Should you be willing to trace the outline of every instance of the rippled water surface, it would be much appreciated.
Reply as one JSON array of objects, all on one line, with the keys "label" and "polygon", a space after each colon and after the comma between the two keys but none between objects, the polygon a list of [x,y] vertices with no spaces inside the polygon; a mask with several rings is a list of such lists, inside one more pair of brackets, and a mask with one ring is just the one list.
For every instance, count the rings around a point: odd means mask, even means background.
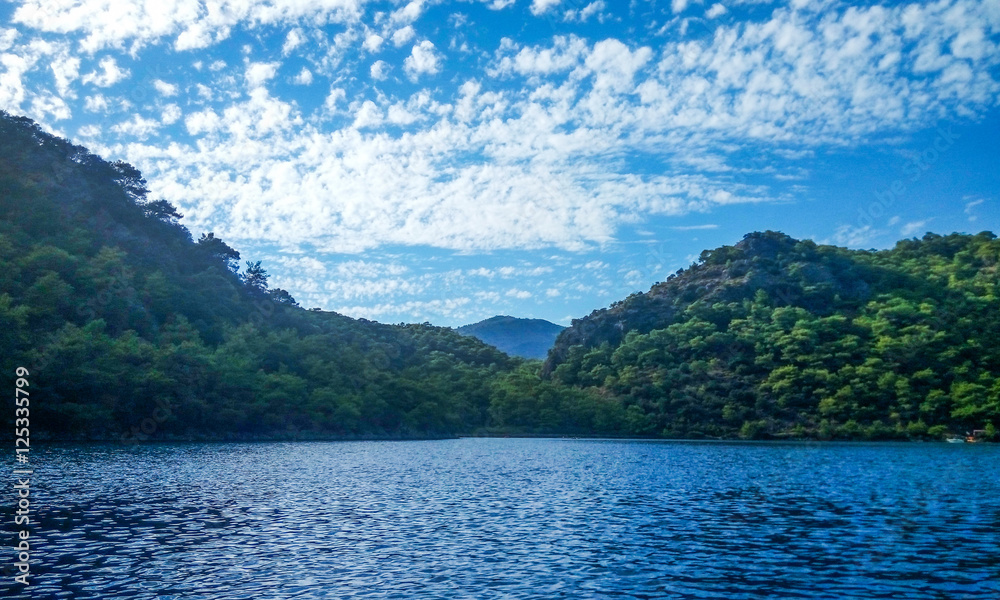
[{"label": "rippled water surface", "polygon": [[[20,598],[196,598],[203,599],[342,598],[787,598],[1000,599],[1000,447],[984,445],[910,444],[781,444],[499,439],[461,439],[461,441],[60,446],[34,450],[33,508],[41,523],[32,530],[32,584],[28,595],[5,573],[0,596]],[[5,556],[12,556],[12,493],[3,497]]]}]

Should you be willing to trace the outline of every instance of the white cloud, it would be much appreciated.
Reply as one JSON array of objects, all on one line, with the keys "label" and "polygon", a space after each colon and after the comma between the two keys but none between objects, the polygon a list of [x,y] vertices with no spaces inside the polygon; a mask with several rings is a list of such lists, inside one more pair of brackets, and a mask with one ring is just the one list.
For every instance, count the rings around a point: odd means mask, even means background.
[{"label": "white cloud", "polygon": [[101,87],[109,87],[129,76],[130,72],[126,69],[121,69],[114,58],[110,57],[106,57],[99,62],[100,72],[94,71],[83,76],[81,81],[85,84],[92,84]]},{"label": "white cloud", "polygon": [[232,30],[241,24],[255,26],[303,22],[352,24],[359,21],[366,0],[319,0],[312,2],[297,0],[174,0],[159,2],[135,2],[128,0],[24,0],[14,12],[13,22],[41,31],[61,34],[78,33],[83,35],[81,46],[88,53],[109,47],[124,47],[130,43],[141,47],[165,38],[172,39],[175,50],[187,50],[203,48],[228,38]]},{"label": "white cloud", "polygon": [[467,320],[472,311],[468,308],[473,301],[467,297],[439,299],[425,301],[409,301],[397,303],[383,303],[372,305],[340,306],[333,308],[336,312],[360,318],[376,319],[395,322],[404,315],[416,317],[408,322],[437,321],[442,318],[449,320],[461,319]]},{"label": "white cloud", "polygon": [[533,0],[530,9],[533,15],[540,15],[548,11],[549,9],[559,5],[562,0]]},{"label": "white cloud", "polygon": [[84,107],[86,111],[93,112],[106,112],[109,107],[107,100],[102,94],[94,94],[94,95],[86,97]]},{"label": "white cloud", "polygon": [[592,16],[598,14],[606,8],[606,3],[602,0],[596,0],[579,9],[570,9],[565,12],[563,17],[565,21],[586,22]]},{"label": "white cloud", "polygon": [[210,109],[196,112],[188,115],[185,119],[185,126],[189,134],[193,135],[197,135],[205,133],[211,133],[217,130],[221,124],[221,119],[214,111]]},{"label": "white cloud", "polygon": [[157,120],[146,119],[136,114],[132,119],[112,126],[111,130],[121,135],[125,135],[142,140],[159,130],[160,124]]},{"label": "white cloud", "polygon": [[292,79],[293,83],[300,85],[310,85],[313,81],[313,75],[311,71],[307,68],[303,67],[301,71]]},{"label": "white cloud", "polygon": [[476,290],[473,295],[476,299],[482,301],[487,301],[496,303],[502,301],[502,296],[497,292],[493,290]]},{"label": "white cloud", "polygon": [[327,110],[335,112],[340,102],[346,98],[346,91],[341,88],[332,88],[326,99],[325,98],[324,106]]},{"label": "white cloud", "polygon": [[252,88],[260,87],[275,76],[280,65],[276,62],[266,63],[255,63],[248,64],[245,74],[245,78],[248,86]]},{"label": "white cloud", "polygon": [[833,242],[837,245],[855,248],[866,248],[871,247],[874,241],[885,233],[874,229],[870,226],[863,226],[841,225],[835,231],[833,237]]},{"label": "white cloud", "polygon": [[394,32],[391,39],[396,47],[400,47],[404,45],[414,38],[416,34],[414,28],[408,25],[408,26],[401,28]]},{"label": "white cloud", "polygon": [[522,75],[549,74],[566,71],[578,66],[583,57],[588,51],[588,46],[584,40],[575,36],[556,36],[551,47],[540,47],[522,48],[512,57],[508,55],[500,58],[496,67],[495,72],[499,74],[510,74],[515,72]]},{"label": "white cloud", "polygon": [[[699,129],[717,137],[728,131],[733,138],[844,144],[880,130],[919,127],[943,114],[967,113],[994,101],[1000,89],[988,66],[1000,64],[1000,53],[982,54],[982,59],[958,59],[944,51],[948,40],[955,39],[974,22],[998,20],[979,3],[968,0],[947,0],[926,5],[850,7],[839,11],[829,6],[821,18],[778,7],[764,22],[748,21],[731,25],[708,23],[713,35],[696,41],[670,41],[664,45],[657,68],[660,74],[637,85],[643,107],[635,118],[660,125],[660,130]],[[977,45],[976,36],[967,36],[968,44]],[[962,51],[976,57],[981,53],[970,49]],[[977,61],[965,70],[962,65],[968,60]]]},{"label": "white cloud", "polygon": [[644,282],[644,277],[642,272],[636,269],[624,270],[623,268],[622,281],[627,285],[634,286]]},{"label": "white cloud", "polygon": [[79,71],[81,63],[79,58],[70,56],[65,53],[63,53],[54,59],[50,65],[55,81],[57,91],[60,96],[71,98],[75,97],[75,93],[71,91],[70,85],[79,77]]},{"label": "white cloud", "polygon": [[7,108],[19,107],[24,102],[26,91],[22,80],[23,74],[31,68],[32,63],[23,57],[13,54],[0,54],[0,64],[4,69],[0,76],[0,106]]},{"label": "white cloud", "polygon": [[436,74],[439,70],[440,56],[436,51],[433,43],[428,40],[424,40],[413,47],[410,55],[404,61],[404,68],[411,79],[415,80],[422,74]]},{"label": "white cloud", "polygon": [[390,106],[387,111],[386,120],[390,123],[398,125],[409,125],[419,120],[421,115],[400,103],[397,103]]},{"label": "white cloud", "polygon": [[505,279],[511,279],[515,278],[520,279],[539,277],[553,272],[553,268],[545,266],[538,267],[518,266],[508,265],[494,269],[489,269],[482,267],[465,271],[465,275],[483,277],[490,279],[497,277]]},{"label": "white cloud", "polygon": [[215,92],[210,87],[200,83],[196,83],[195,87],[197,95],[200,100],[209,101],[213,101],[215,98]]},{"label": "white cloud", "polygon": [[713,19],[727,13],[728,12],[725,6],[720,3],[713,4],[706,12],[705,16],[710,19]]},{"label": "white cloud", "polygon": [[423,0],[412,0],[401,8],[393,12],[391,17],[393,22],[401,22],[410,23],[418,19],[423,9]]},{"label": "white cloud", "polygon": [[95,124],[89,124],[91,125],[86,125],[80,128],[77,133],[82,138],[88,139],[89,138],[96,138],[100,136],[102,132],[101,127]]},{"label": "white cloud", "polygon": [[379,51],[384,41],[383,37],[375,33],[371,33],[364,39],[363,48],[368,51],[374,53]]},{"label": "white cloud", "polygon": [[[975,208],[985,202],[985,200],[981,198],[977,199],[974,199],[966,203],[964,208],[964,212],[968,217],[969,222],[975,222],[979,216],[975,214]],[[971,198],[969,197],[968,197],[962,199],[968,200]]]},{"label": "white cloud", "polygon": [[909,237],[919,232],[923,231],[931,219],[927,219],[925,220],[910,222],[903,225],[900,230],[900,235],[904,237]]},{"label": "white cloud", "polygon": [[[344,278],[350,277],[357,278],[375,279],[390,276],[399,276],[408,273],[409,268],[401,264],[394,262],[387,263],[364,260],[349,260],[339,262],[334,269],[337,276]],[[312,262],[313,268],[318,268],[319,264]]]},{"label": "white cloud", "polygon": [[352,126],[355,129],[378,126],[384,121],[384,117],[381,111],[373,101],[367,100],[360,107],[356,113],[354,122]]},{"label": "white cloud", "polygon": [[633,52],[624,44],[618,40],[608,39],[595,44],[592,51],[585,61],[586,66],[595,73],[595,88],[631,89],[636,72],[646,64],[652,56],[652,50],[647,47],[639,48]]},{"label": "white cloud", "polygon": [[44,93],[34,95],[31,100],[31,113],[35,118],[40,120],[45,119],[46,115],[50,115],[57,121],[71,118],[71,111],[63,98],[52,94]]},{"label": "white cloud", "polygon": [[719,227],[717,224],[704,224],[702,225],[680,226],[672,226],[671,229],[679,231],[711,230],[716,229]]},{"label": "white cloud", "polygon": [[[432,246],[462,251],[553,246],[569,250],[590,249],[612,241],[624,224],[637,225],[646,217],[699,214],[721,205],[772,200],[770,190],[743,183],[728,154],[761,142],[804,158],[821,143],[849,144],[924,126],[963,109],[973,116],[996,105],[998,53],[991,47],[999,19],[970,0],[943,0],[942,6],[825,8],[821,13],[776,6],[758,19],[733,25],[708,21],[711,35],[665,38],[653,49],[631,40],[555,36],[533,47],[507,39],[498,50],[478,48],[487,72],[456,70],[455,78],[436,77],[433,87],[374,85],[362,76],[386,79],[390,62],[364,60],[371,29],[361,23],[324,43],[298,45],[310,67],[295,74],[289,61],[289,82],[319,76],[336,86],[316,112],[271,96],[263,86],[279,73],[279,63],[205,63],[199,80],[181,85],[166,108],[159,99],[131,107],[127,126],[104,133],[146,135],[154,142],[122,144],[117,148],[145,171],[157,193],[182,206],[192,227],[210,227],[234,243],[258,240],[277,245],[309,244],[326,251],[355,252],[388,244]],[[0,54],[0,95],[53,115],[67,115],[70,108],[22,85],[20,76],[33,68],[32,57]],[[401,66],[411,78],[445,70],[443,55],[427,40],[414,45]],[[122,99],[88,90],[75,105],[97,113],[118,109]],[[839,239],[858,245],[886,232],[851,228],[838,230]],[[196,143],[159,137],[155,125],[183,124]],[[658,172],[635,173],[623,157],[648,157],[667,166]],[[388,38],[401,26],[384,13],[370,25]],[[85,56],[82,63],[93,84],[107,72]],[[922,54],[935,68],[913,77]],[[266,61],[280,58],[257,50],[244,60]],[[293,25],[309,29],[317,12]],[[187,26],[179,24],[165,39],[176,39]],[[248,2],[245,14],[260,10],[260,3]],[[205,26],[211,40],[223,29]],[[82,82],[67,79],[67,93]],[[132,37],[107,32],[105,39]],[[989,34],[961,33],[981,28]]]},{"label": "white cloud", "polygon": [[379,80],[384,80],[387,76],[387,72],[389,68],[388,64],[382,60],[378,60],[370,66],[370,75],[372,79]]},{"label": "white cloud", "polygon": [[[611,238],[620,220],[641,210],[673,215],[712,204],[713,183],[700,178],[658,176],[647,179],[592,171],[586,154],[565,156],[567,168],[556,175],[542,165],[523,164],[503,146],[525,144],[526,131],[536,136],[542,129],[536,121],[512,121],[496,131],[487,115],[481,125],[449,123],[444,116],[415,132],[394,139],[378,131],[390,109],[369,100],[353,108],[353,128],[320,135],[309,126],[296,130],[274,127],[260,131],[233,121],[258,122],[249,106],[236,105],[222,116],[208,109],[187,115],[184,121],[191,135],[202,135],[201,145],[160,150],[154,146],[131,146],[130,157],[151,174],[151,185],[166,198],[182,206],[192,226],[213,230],[227,239],[309,243],[326,251],[355,252],[385,244],[426,245],[455,249],[526,248],[553,245],[576,250]],[[409,99],[403,108],[410,114],[432,115],[441,109],[427,96]],[[494,159],[472,164],[456,163],[452,155],[481,150],[487,144]],[[294,122],[296,115],[274,109],[276,123]],[[591,152],[600,148],[584,137],[579,146]],[[556,194],[539,188],[538,181],[549,181]],[[224,222],[212,216],[225,213]],[[242,173],[237,181],[231,173]]]},{"label": "white cloud", "polygon": [[153,82],[154,87],[161,96],[170,97],[177,95],[178,91],[178,85],[168,83],[158,79]]},{"label": "white cloud", "polygon": [[182,112],[179,106],[175,104],[169,104],[162,110],[161,121],[163,125],[170,125],[178,121],[182,115]]},{"label": "white cloud", "polygon": [[13,46],[15,41],[18,37],[20,35],[17,29],[11,28],[7,29],[0,29],[0,52],[4,52],[8,50]]},{"label": "white cloud", "polygon": [[282,47],[282,56],[289,56],[294,50],[302,45],[306,40],[301,29],[297,28],[293,28],[286,36],[286,39]]},{"label": "white cloud", "polygon": [[505,296],[520,299],[526,299],[532,297],[532,293],[528,291],[515,288],[512,288],[506,292]]},{"label": "white cloud", "polygon": [[[352,301],[360,301],[389,296],[403,296],[412,297],[427,291],[429,286],[429,282],[407,278],[395,278],[385,275],[374,278],[365,278],[352,275],[346,277],[338,273],[328,280],[322,285],[325,303]],[[294,286],[300,289],[307,286],[299,285]]]}]

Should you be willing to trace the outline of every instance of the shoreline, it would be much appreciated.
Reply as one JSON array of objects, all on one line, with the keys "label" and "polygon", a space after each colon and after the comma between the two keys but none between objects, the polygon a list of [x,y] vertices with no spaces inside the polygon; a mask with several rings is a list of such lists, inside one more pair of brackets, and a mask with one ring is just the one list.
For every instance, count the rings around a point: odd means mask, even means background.
[{"label": "shoreline", "polygon": [[[318,435],[314,436],[239,435],[209,436],[160,436],[144,440],[123,440],[119,437],[57,437],[35,436],[36,446],[47,444],[86,444],[117,445],[125,447],[133,447],[151,444],[172,444],[205,443],[211,444],[276,443],[355,442],[417,442],[474,439],[527,439],[565,441],[606,441],[715,444],[794,444],[825,445],[848,444],[951,444],[944,439],[844,439],[792,438],[753,439],[729,438],[707,438],[703,437],[677,438],[574,434],[533,434],[521,433],[501,434],[497,433],[481,434],[392,436],[363,435],[353,436]],[[982,440],[975,442],[966,442],[961,445],[989,445],[998,443],[988,440]]]}]

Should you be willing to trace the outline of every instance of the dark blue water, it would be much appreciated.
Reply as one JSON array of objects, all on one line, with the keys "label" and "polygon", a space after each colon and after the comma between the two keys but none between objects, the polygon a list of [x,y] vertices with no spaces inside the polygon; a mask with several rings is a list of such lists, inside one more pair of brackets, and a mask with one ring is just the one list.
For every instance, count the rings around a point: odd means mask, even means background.
[{"label": "dark blue water", "polygon": [[[33,508],[41,523],[32,530],[32,583],[27,594],[5,573],[0,596],[14,598],[257,599],[274,598],[713,598],[724,599],[789,598],[1000,599],[1000,447],[991,445],[674,443],[568,440],[465,439],[427,442],[389,442],[60,446],[34,450]],[[12,562],[12,493],[3,497],[5,564]]]}]

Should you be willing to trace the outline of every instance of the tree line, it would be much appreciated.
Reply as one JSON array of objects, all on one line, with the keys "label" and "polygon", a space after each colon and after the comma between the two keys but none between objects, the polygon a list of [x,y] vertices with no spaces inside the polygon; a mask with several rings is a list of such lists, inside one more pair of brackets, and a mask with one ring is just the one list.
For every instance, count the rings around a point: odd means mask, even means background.
[{"label": "tree line", "polygon": [[[388,325],[300,306],[287,291],[269,287],[267,270],[209,232],[194,240],[174,205],[151,196],[141,173],[129,163],[107,161],[63,139],[47,134],[29,120],[0,112],[0,322],[0,367],[6,374],[21,366],[31,370],[32,433],[60,439],[400,438],[470,434],[601,435],[668,437],[856,439],[930,439],[978,428],[993,436],[1000,421],[1000,344],[992,332],[998,330],[1000,242],[991,234],[936,236],[903,241],[887,252],[854,251],[795,240],[776,232],[752,233],[738,244],[704,252],[697,264],[642,292],[577,321],[561,335],[545,363],[511,357],[471,337],[427,324]],[[1,417],[13,431],[12,409]]]}]

